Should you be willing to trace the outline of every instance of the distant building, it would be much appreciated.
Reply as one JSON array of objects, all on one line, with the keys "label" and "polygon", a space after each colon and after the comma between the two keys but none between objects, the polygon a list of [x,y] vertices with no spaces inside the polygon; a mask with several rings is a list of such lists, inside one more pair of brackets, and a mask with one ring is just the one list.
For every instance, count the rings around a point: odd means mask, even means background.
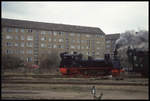
[{"label": "distant building", "polygon": [[41,56],[42,58],[42,54],[45,54],[53,52],[57,52],[57,56],[61,52],[67,52],[72,53],[75,51],[83,54],[87,56],[89,55],[98,58],[104,58],[105,48],[105,34],[100,28],[94,27],[88,27],[72,25],[59,24],[30,21],[23,20],[5,19],[2,18],[2,54],[11,54],[20,57],[25,62],[29,62],[35,64],[39,64],[40,58]]},{"label": "distant building", "polygon": [[115,48],[115,44],[116,40],[120,38],[120,34],[118,33],[116,34],[108,34],[105,36],[106,44],[106,53],[113,54],[113,52]]}]

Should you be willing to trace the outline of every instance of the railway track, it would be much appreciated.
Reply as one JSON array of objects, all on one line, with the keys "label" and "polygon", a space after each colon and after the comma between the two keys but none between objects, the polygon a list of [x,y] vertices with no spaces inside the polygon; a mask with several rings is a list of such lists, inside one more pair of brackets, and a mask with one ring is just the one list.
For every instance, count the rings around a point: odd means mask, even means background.
[{"label": "railway track", "polygon": [[[12,75],[2,75],[2,78],[9,78],[22,77],[26,77],[39,78],[71,78],[69,77],[78,78],[83,78],[83,76],[79,76],[73,75],[72,76],[66,75],[37,75],[39,74],[35,75],[30,75],[32,74],[24,75],[17,75],[19,74],[15,75],[14,74]],[[144,77],[133,75],[129,76],[131,75],[127,76],[124,76],[124,78],[144,78]],[[104,78],[102,77],[98,76],[100,77],[86,77],[89,78]]]},{"label": "railway track", "polygon": [[117,81],[119,82],[115,81],[117,82],[113,81],[114,82],[106,81],[97,82],[91,81],[70,81],[72,80],[68,81],[59,81],[45,80],[41,81],[43,80],[2,80],[2,84],[66,84],[75,85],[73,84],[78,85],[115,85],[120,86],[118,85],[131,86],[148,86],[148,82],[125,82]]},{"label": "railway track", "polygon": [[[129,79],[121,80],[113,80],[106,78],[102,77],[98,77],[94,78],[93,77],[85,78],[77,76],[72,78],[70,76],[54,75],[3,75],[2,78],[2,83],[5,84],[71,84],[86,85],[84,84],[89,85],[132,85],[137,86],[135,85],[147,86],[148,84],[148,80],[144,78],[139,78],[139,76],[125,77],[123,78],[127,78]],[[130,82],[133,81],[135,82]]]},{"label": "railway track", "polygon": [[25,75],[20,75],[16,74],[18,75],[3,75],[2,78],[6,78],[19,77],[27,77],[40,78],[52,78],[56,77],[57,78],[61,78],[59,77],[64,78],[68,76],[56,75],[29,75],[31,74]]},{"label": "railway track", "polygon": [[14,82],[10,82],[6,81],[8,82],[2,82],[5,84],[69,84],[74,85],[72,84],[79,85],[115,85],[120,86],[118,85],[131,86],[148,86],[148,84],[144,83],[104,83],[100,82],[102,83],[87,82],[18,82],[20,81]]}]

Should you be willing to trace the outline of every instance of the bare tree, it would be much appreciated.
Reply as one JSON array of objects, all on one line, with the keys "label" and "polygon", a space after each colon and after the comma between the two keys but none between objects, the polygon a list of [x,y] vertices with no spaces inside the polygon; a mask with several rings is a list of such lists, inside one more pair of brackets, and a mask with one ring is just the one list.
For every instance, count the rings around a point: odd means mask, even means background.
[{"label": "bare tree", "polygon": [[15,70],[19,68],[23,63],[23,62],[19,57],[11,55],[7,55],[6,54],[2,55],[2,65],[1,63],[2,69],[3,71],[8,70]]},{"label": "bare tree", "polygon": [[57,52],[54,52],[50,53],[46,53],[41,55],[40,60],[40,70],[43,71],[43,70],[50,71],[56,71],[58,69],[60,60]]}]

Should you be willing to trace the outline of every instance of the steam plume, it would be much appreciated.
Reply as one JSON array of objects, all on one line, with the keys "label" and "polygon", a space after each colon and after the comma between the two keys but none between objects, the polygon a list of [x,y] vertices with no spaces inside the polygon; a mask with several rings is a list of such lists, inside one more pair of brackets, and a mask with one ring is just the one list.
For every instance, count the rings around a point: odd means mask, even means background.
[{"label": "steam plume", "polygon": [[148,50],[149,40],[148,34],[149,35],[148,31],[142,30],[138,31],[140,32],[130,31],[126,31],[126,32],[121,34],[119,39],[117,40],[116,41],[116,45],[119,50],[121,48],[122,49],[128,46],[130,46],[134,48],[136,48],[142,50]]}]

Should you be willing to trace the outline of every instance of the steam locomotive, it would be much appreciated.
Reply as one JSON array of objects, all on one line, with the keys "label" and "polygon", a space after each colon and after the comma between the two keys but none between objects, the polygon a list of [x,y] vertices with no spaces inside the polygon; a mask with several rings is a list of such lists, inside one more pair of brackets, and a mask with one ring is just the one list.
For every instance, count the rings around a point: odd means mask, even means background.
[{"label": "steam locomotive", "polygon": [[87,60],[83,59],[83,55],[76,52],[75,52],[72,54],[70,54],[66,52],[60,54],[61,59],[60,66],[60,71],[62,75],[71,75],[69,76],[77,75],[81,75],[86,77],[95,76],[106,76],[111,75],[116,76],[120,75],[121,71],[122,73],[123,71],[121,67],[119,59],[117,57],[117,51],[114,52],[114,57],[112,58],[111,59],[109,54],[105,54],[105,55],[104,59],[93,59],[93,58],[89,56]]},{"label": "steam locomotive", "polygon": [[148,72],[149,70],[148,71],[149,65],[149,52],[148,51],[144,51],[139,49],[134,49],[136,48],[132,49],[129,47],[128,46],[127,54],[129,63],[132,64],[132,72],[134,72],[142,74],[142,76],[148,77]]}]

